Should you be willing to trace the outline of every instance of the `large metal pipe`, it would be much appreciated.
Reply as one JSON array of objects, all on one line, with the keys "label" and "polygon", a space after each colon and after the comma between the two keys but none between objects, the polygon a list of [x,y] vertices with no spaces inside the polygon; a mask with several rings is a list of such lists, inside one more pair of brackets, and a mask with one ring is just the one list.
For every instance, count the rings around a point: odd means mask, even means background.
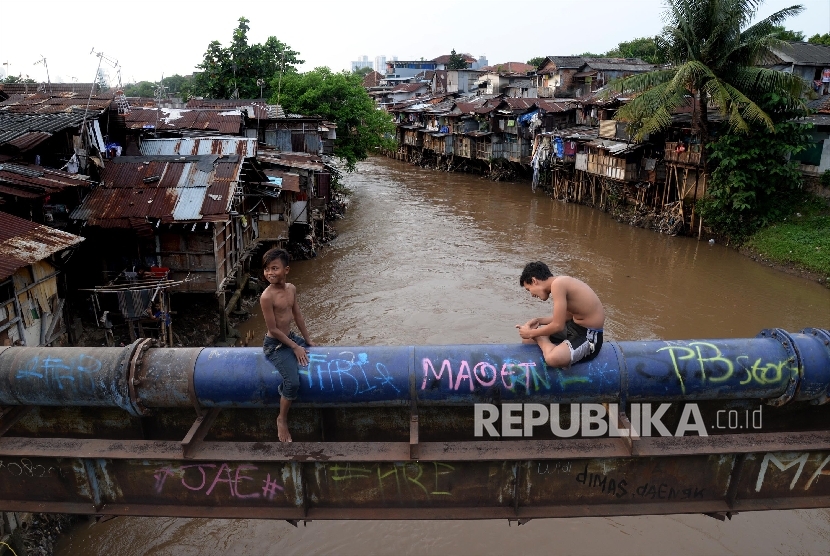
[{"label": "large metal pipe", "polygon": [[[308,370],[302,370],[299,403],[313,406],[374,405],[467,405],[480,401],[604,402],[760,399],[777,406],[792,400],[825,403],[830,391],[830,331],[810,328],[794,334],[772,328],[751,339],[606,342],[596,359],[565,369],[547,367],[536,345],[501,345],[312,347]],[[13,347],[0,352],[0,405],[99,406],[118,407],[139,415],[149,408],[200,406],[205,407],[276,407],[281,377],[258,348],[149,348],[149,344],[138,343],[122,348],[41,348]]]}]

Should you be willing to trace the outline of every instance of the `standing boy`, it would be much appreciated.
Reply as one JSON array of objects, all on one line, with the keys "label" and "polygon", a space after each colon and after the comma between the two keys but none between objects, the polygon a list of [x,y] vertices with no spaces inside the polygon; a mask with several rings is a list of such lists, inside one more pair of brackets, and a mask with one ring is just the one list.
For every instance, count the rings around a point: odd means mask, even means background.
[{"label": "standing boy", "polygon": [[[276,368],[282,377],[282,383],[279,389],[280,397],[280,411],[277,419],[278,437],[281,442],[291,442],[292,438],[289,432],[287,418],[292,401],[296,398],[299,385],[299,368],[308,365],[307,347],[315,346],[310,338],[298,304],[295,285],[286,282],[290,259],[289,254],[283,249],[271,249],[264,254],[263,259],[264,276],[270,285],[262,292],[260,303],[268,330],[264,339],[263,350],[266,357]],[[303,337],[301,337],[290,331],[292,319],[296,324]]]},{"label": "standing boy", "polygon": [[552,367],[565,368],[579,361],[587,361],[597,357],[602,345],[605,315],[603,306],[596,294],[587,284],[575,278],[567,276],[553,276],[547,264],[536,261],[526,265],[520,278],[520,284],[534,297],[545,301],[552,297],[553,312],[551,317],[534,318],[523,325],[516,325],[524,343],[536,343],[541,348],[546,364]]}]

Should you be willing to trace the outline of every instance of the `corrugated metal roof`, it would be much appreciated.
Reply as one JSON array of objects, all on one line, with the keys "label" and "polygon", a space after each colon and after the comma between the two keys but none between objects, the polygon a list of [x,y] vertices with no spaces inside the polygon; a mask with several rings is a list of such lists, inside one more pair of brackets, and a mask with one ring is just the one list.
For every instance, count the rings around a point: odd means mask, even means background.
[{"label": "corrugated metal roof", "polygon": [[88,180],[66,172],[23,163],[0,163],[0,192],[24,198],[38,198],[61,191],[67,187],[89,187],[94,183]]},{"label": "corrugated metal roof", "polygon": [[542,63],[543,66],[550,61],[551,63],[552,61],[556,69],[576,69],[580,67],[585,63],[585,59],[580,56],[547,56],[545,62]]},{"label": "corrugated metal roof", "polygon": [[651,71],[657,66],[646,62],[638,58],[585,58],[585,65],[593,69],[601,71],[615,71],[638,72],[646,72]]},{"label": "corrugated metal roof", "polygon": [[257,155],[257,160],[268,163],[286,167],[316,171],[325,171],[325,166],[322,160],[317,155],[313,155],[302,153],[291,153],[272,151],[264,151]]},{"label": "corrugated metal roof", "polygon": [[48,84],[42,83],[38,84],[26,83],[0,83],[0,89],[8,94],[33,93],[39,91],[47,91],[52,94],[73,94],[77,96],[88,97],[91,90],[95,93],[100,93],[100,86],[96,83],[52,83]]},{"label": "corrugated metal roof", "polygon": [[84,238],[53,228],[0,212],[0,280],[7,278],[19,269],[44,259],[53,254],[81,242]]},{"label": "corrugated metal roof", "polygon": [[85,96],[57,96],[41,93],[21,94],[15,95],[0,103],[0,112],[26,114],[52,114],[70,112],[82,112],[87,109],[87,104],[89,99],[89,111],[99,112],[107,110],[112,102],[112,94],[89,98]]},{"label": "corrugated metal roof", "polygon": [[285,117],[285,113],[283,109],[280,105],[272,104],[267,104],[263,99],[190,99],[185,106],[188,108],[209,108],[226,110],[230,108],[239,108],[247,111],[249,119],[276,119]]},{"label": "corrugated metal roof", "polygon": [[[826,66],[830,67],[830,46],[815,44],[804,42],[788,42],[779,47],[773,47],[769,49],[773,56],[788,64]],[[770,60],[767,55],[763,61],[773,65],[776,60]]]},{"label": "corrugated metal roof", "polygon": [[[7,144],[17,139],[19,144],[25,146],[29,145],[37,139],[41,141],[46,138],[42,133],[52,134],[67,129],[80,126],[84,118],[83,113],[40,114],[36,115],[20,114],[15,114],[0,112],[0,145]],[[31,137],[31,132],[43,132]]]},{"label": "corrugated metal roof", "polygon": [[128,129],[190,130],[211,131],[230,134],[239,134],[243,123],[243,117],[241,111],[235,108],[230,108],[226,110],[214,109],[139,108],[132,109],[124,115],[125,125]]},{"label": "corrugated metal roof", "polygon": [[605,139],[596,139],[586,143],[586,145],[607,150],[612,155],[622,154],[636,149],[642,146],[641,144],[636,144],[621,142]]},{"label": "corrugated metal roof", "polygon": [[70,218],[87,221],[90,226],[129,228],[147,224],[147,219],[170,223],[174,221],[223,221],[227,219],[234,192],[241,175],[243,159],[237,155],[220,157],[216,155],[189,156],[121,157],[112,160],[102,172],[102,186],[92,191],[80,206],[71,213]]},{"label": "corrugated metal roof", "polygon": [[282,190],[286,191],[290,191],[298,193],[300,192],[300,178],[299,174],[270,169],[264,171],[267,176],[282,178]]},{"label": "corrugated metal roof", "polygon": [[174,155],[178,154],[193,155],[199,155],[216,154],[220,155],[237,154],[243,157],[252,157],[256,156],[257,141],[253,138],[227,137],[211,137],[207,138],[182,138],[160,139],[146,139],[141,142],[141,153],[146,156],[157,155]]}]

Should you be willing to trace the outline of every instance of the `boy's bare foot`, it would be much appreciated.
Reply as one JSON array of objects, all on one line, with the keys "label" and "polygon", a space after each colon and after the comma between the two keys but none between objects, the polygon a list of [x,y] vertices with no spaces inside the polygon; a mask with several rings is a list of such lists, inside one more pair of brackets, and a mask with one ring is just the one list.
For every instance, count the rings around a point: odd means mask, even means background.
[{"label": "boy's bare foot", "polygon": [[278,435],[280,442],[292,442],[292,438],[288,428],[287,421],[279,418],[277,418]]}]

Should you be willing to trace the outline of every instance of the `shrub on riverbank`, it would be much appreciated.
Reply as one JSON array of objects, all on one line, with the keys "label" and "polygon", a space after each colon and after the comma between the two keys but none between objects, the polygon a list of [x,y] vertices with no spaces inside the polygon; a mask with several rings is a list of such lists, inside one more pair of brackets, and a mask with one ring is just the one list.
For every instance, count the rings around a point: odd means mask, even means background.
[{"label": "shrub on riverbank", "polygon": [[745,245],[765,259],[775,263],[790,266],[796,266],[818,274],[826,283],[830,278],[830,209],[824,201],[816,198],[805,205],[800,212],[793,214],[784,220],[761,229],[749,238]]}]

